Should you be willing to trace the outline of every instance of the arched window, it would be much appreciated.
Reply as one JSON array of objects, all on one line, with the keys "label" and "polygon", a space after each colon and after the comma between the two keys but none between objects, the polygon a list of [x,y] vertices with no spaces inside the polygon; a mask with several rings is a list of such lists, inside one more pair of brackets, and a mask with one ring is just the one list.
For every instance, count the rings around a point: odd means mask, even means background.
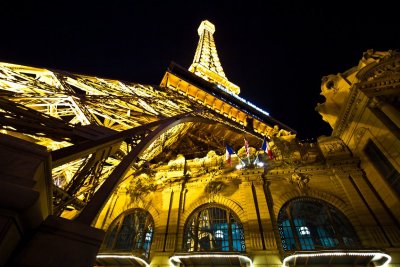
[{"label": "arched window", "polygon": [[299,198],[285,204],[281,209],[278,216],[278,225],[284,251],[307,250],[331,249],[342,248],[359,248],[360,244],[351,224],[343,214],[337,209],[328,203],[318,200],[310,198]]},{"label": "arched window", "polygon": [[107,232],[107,234],[103,244],[102,251],[135,251],[145,258],[148,258],[153,235],[154,223],[150,214],[146,211],[142,209],[135,209],[121,215],[113,221]]},{"label": "arched window", "polygon": [[202,207],[201,207],[191,214],[186,223],[184,235],[184,249],[189,252],[215,251],[222,252],[230,252],[234,251],[241,252],[245,251],[245,246],[243,226],[242,225],[235,214],[227,208],[215,205],[207,205]]}]

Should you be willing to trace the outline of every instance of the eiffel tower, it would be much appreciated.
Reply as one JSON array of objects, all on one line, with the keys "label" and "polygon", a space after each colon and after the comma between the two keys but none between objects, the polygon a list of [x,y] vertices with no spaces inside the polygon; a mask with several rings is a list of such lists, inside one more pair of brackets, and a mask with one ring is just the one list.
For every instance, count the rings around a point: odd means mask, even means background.
[{"label": "eiffel tower", "polygon": [[[57,216],[85,225],[91,225],[119,184],[125,180],[150,170],[149,165],[165,164],[181,155],[187,160],[205,157],[212,150],[223,159],[227,143],[239,152],[243,146],[244,137],[252,147],[260,147],[264,137],[276,140],[293,140],[296,134],[294,130],[270,116],[267,112],[239,96],[240,88],[227,79],[218,57],[213,36],[216,27],[208,21],[203,21],[198,29],[199,41],[193,63],[188,70],[175,63],[171,63],[158,86],[107,79],[61,71],[4,63],[0,63],[0,129],[3,145],[13,144],[25,151],[22,147],[30,147],[28,151],[40,151],[49,155],[44,168],[45,182],[35,182],[27,188],[32,192],[41,191],[39,220],[28,229],[34,229],[41,220],[50,221],[55,219],[57,225],[67,223],[57,221]],[[2,151],[5,172],[13,175],[22,165],[12,155],[8,161],[5,147]],[[253,159],[246,161],[236,162],[242,167],[253,167]],[[221,162],[220,168],[233,168]],[[158,183],[166,182],[161,179]]]},{"label": "eiffel tower", "polygon": [[203,21],[200,25],[198,29],[199,41],[194,59],[192,64],[189,69],[190,72],[192,72],[206,80],[221,86],[226,89],[230,92],[236,94],[240,94],[240,88],[236,85],[228,81],[219,60],[214,40],[213,35],[215,31],[215,26],[208,21]]},{"label": "eiffel tower", "polygon": [[203,21],[198,29],[199,41],[193,63],[188,70],[174,63],[170,64],[159,86],[133,83],[47,69],[4,63],[0,63],[0,134],[11,136],[46,148],[51,156],[51,161],[48,165],[51,173],[45,189],[47,198],[52,200],[48,205],[48,213],[89,225],[93,222],[117,186],[125,179],[141,173],[151,164],[166,163],[182,154],[187,159],[202,158],[211,150],[222,156],[228,143],[236,150],[241,149],[245,136],[251,146],[260,147],[263,137],[273,138],[275,135],[285,139],[294,139],[295,131],[272,117],[264,110],[238,96],[240,88],[227,79],[219,60],[213,36],[215,29],[214,25],[208,21]]},{"label": "eiffel tower", "polygon": [[203,156],[212,148],[220,154],[224,153],[227,141],[237,149],[242,145],[244,135],[255,147],[263,136],[272,137],[278,133],[283,136],[293,138],[295,131],[271,117],[267,112],[238,96],[240,90],[238,86],[228,81],[219,60],[213,36],[215,29],[214,25],[208,21],[203,21],[198,30],[200,38],[193,62],[188,71],[174,63],[169,66],[159,86],[139,84],[64,72],[5,63],[0,63],[0,120],[1,132],[46,147],[52,154],[53,201],[55,214],[61,215],[66,209],[80,211],[91,199],[104,182],[130,153],[143,146],[125,171],[137,171],[147,162],[167,161],[179,153],[189,157]]}]

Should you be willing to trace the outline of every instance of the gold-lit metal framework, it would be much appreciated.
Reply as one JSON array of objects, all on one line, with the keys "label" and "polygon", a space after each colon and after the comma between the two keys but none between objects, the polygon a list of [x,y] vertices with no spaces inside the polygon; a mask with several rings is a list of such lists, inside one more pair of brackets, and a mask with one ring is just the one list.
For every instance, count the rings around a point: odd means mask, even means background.
[{"label": "gold-lit metal framework", "polygon": [[[200,105],[173,91],[167,93],[165,88],[130,83],[62,72],[58,72],[37,68],[5,63],[0,63],[0,117],[1,133],[8,134],[45,146],[51,151],[56,151],[69,146],[77,145],[140,126],[149,124],[169,117],[192,112]],[[60,210],[67,208],[80,208],[90,199],[94,192],[128,152],[141,138],[146,132],[140,134],[112,145],[89,155],[61,164],[53,165],[53,179],[55,186],[55,211],[58,211],[57,206],[61,205]],[[162,152],[164,148],[177,141],[178,137],[185,134],[189,128],[190,124],[181,124],[168,131],[141,156],[142,161],[149,160]],[[65,196],[74,196],[73,200]]]},{"label": "gold-lit metal framework", "polygon": [[215,27],[212,23],[207,20],[202,21],[198,29],[199,40],[194,59],[192,64],[189,69],[190,71],[206,80],[224,87],[229,91],[235,94],[240,94],[240,87],[232,83],[228,80],[224,72],[218,56],[214,39],[213,35],[215,31]]},{"label": "gold-lit metal framework", "polygon": [[183,73],[179,66],[171,64],[170,68],[166,72],[160,84],[163,87],[169,88],[209,109],[223,116],[228,120],[238,123],[242,127],[261,135],[270,137],[277,136],[290,140],[295,137],[295,131],[289,127],[271,117],[268,112],[264,111],[248,101],[231,93],[227,93],[227,90],[222,88],[217,85],[210,83],[205,85],[195,83],[196,78],[187,76]]},{"label": "gold-lit metal framework", "polygon": [[[195,156],[204,156],[208,151],[199,149],[202,145],[208,148],[224,151],[225,140],[242,145],[242,134],[246,133],[251,138],[261,140],[262,136],[279,137],[290,140],[295,137],[295,132],[285,125],[274,119],[261,109],[238,96],[239,88],[227,80],[219,61],[212,35],[215,29],[211,22],[205,21],[200,26],[199,31],[200,39],[194,62],[190,68],[196,75],[176,65],[171,65],[161,82],[160,86],[153,86],[83,75],[0,62],[0,133],[7,134],[47,147],[53,156],[54,205],[56,214],[61,214],[67,210],[77,211],[82,209],[106,179],[137,144],[166,119],[187,114],[196,114],[198,121],[189,121],[174,126],[161,134],[142,153],[137,161],[130,168],[127,175],[131,175],[140,169],[144,163],[154,160],[168,160],[171,151],[184,154],[191,153]],[[176,143],[186,143],[193,151],[177,150]],[[91,148],[84,153],[74,153],[84,144]],[[101,144],[95,140],[107,140]],[[218,138],[214,137],[215,133],[220,133]],[[65,150],[70,145],[73,149]],[[201,124],[201,119],[207,120]],[[87,145],[91,143],[97,146]]]}]

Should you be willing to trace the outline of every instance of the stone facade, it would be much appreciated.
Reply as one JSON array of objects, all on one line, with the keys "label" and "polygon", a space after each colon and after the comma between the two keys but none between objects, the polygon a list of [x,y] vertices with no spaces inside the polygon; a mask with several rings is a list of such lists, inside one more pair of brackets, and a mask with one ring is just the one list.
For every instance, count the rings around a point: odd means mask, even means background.
[{"label": "stone facade", "polygon": [[[188,160],[181,156],[167,164],[150,166],[149,170],[124,181],[108,202],[96,221],[95,227],[106,230],[116,217],[122,213],[137,208],[148,210],[154,219],[154,237],[149,260],[151,266],[168,266],[168,257],[184,252],[184,243],[185,225],[189,216],[200,206],[218,204],[227,208],[235,213],[243,225],[245,235],[246,253],[253,261],[254,266],[281,266],[283,258],[289,254],[283,248],[277,220],[281,208],[290,201],[301,198],[321,200],[332,205],[348,218],[362,244],[361,249],[388,249],[399,246],[399,229],[384,209],[376,210],[376,197],[366,182],[367,177],[359,166],[360,160],[353,156],[346,144],[337,137],[320,137],[316,144],[301,144],[294,140],[285,142],[288,147],[295,142],[299,150],[292,150],[292,155],[299,155],[298,160],[288,160],[287,156],[280,160],[270,160],[262,153],[257,156],[266,164],[262,167],[248,167],[238,170],[224,162],[224,156],[218,156],[212,151],[204,158]],[[139,195],[133,188],[138,189],[138,180],[143,189]],[[240,163],[235,156],[233,166]],[[387,219],[384,224],[376,220],[379,215],[379,220]],[[144,185],[145,181],[155,186]],[[214,190],[208,188],[214,184]],[[249,157],[255,158],[255,153]],[[134,197],[131,192],[136,192]]]},{"label": "stone facade", "polygon": [[[283,247],[278,221],[279,213],[284,205],[295,199],[303,198],[321,200],[335,207],[349,220],[360,241],[359,251],[378,249],[392,255],[392,266],[399,264],[400,235],[399,220],[400,216],[399,193],[379,172],[366,154],[365,148],[369,140],[373,140],[398,173],[400,168],[399,112],[399,95],[398,91],[399,75],[397,65],[400,59],[397,53],[389,51],[384,53],[367,51],[358,66],[340,74],[323,77],[322,94],[327,100],[316,108],[333,129],[332,137],[319,137],[317,143],[300,143],[296,140],[283,140],[277,137],[269,142],[276,159],[270,160],[264,153],[258,155],[263,163],[264,167],[250,166],[238,170],[226,164],[223,157],[212,151],[204,158],[186,159],[180,156],[167,164],[151,165],[146,173],[137,174],[120,184],[119,188],[110,199],[96,221],[96,227],[106,230],[113,220],[122,213],[135,208],[141,208],[149,211],[154,220],[154,237],[149,260],[151,266],[168,266],[168,257],[184,252],[185,223],[194,210],[199,207],[216,203],[229,209],[235,213],[243,225],[246,247],[246,254],[252,259],[254,266],[281,266],[284,259],[288,254]],[[136,196],[132,196],[135,187],[141,192]],[[149,183],[147,187],[141,183],[138,189],[138,180]],[[252,149],[252,158],[257,154],[256,149]],[[233,166],[240,163],[236,156]],[[372,86],[383,87],[380,91]],[[349,260],[348,265],[352,265],[355,261]],[[210,190],[210,184],[215,186]]]}]

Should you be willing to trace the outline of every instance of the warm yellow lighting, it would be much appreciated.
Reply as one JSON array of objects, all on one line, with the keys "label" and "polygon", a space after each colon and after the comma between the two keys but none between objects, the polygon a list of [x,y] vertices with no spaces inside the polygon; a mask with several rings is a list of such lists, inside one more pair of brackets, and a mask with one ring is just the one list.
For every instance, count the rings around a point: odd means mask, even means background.
[{"label": "warm yellow lighting", "polygon": [[244,166],[242,164],[238,164],[238,166],[237,164],[235,168],[238,170],[242,169]]},{"label": "warm yellow lighting", "polygon": [[[76,142],[67,135],[76,133],[83,138],[94,139],[113,132],[127,130],[157,120],[161,117],[168,117],[192,111],[192,102],[183,100],[176,101],[166,97],[165,92],[148,85],[129,83],[76,74],[72,74],[0,62],[0,89],[11,92],[14,97],[7,99],[20,108],[25,107],[42,113],[41,117],[38,116],[38,123],[31,123],[36,132],[29,134],[21,134],[20,137],[44,146],[51,152],[71,145]],[[89,158],[81,158],[54,168],[52,172],[54,184],[63,190],[87,162]],[[119,157],[107,157],[103,166],[96,174],[97,182],[95,189],[91,182],[86,183],[78,189],[74,196],[79,199],[85,201],[89,190],[96,190],[120,162]],[[183,134],[188,128],[182,125],[168,132],[167,147],[178,140],[178,134]],[[162,152],[161,146],[152,145],[157,149],[146,150],[141,157],[146,160],[154,157]],[[56,128],[63,135],[64,126],[67,130],[65,137],[61,140],[56,140],[46,131],[51,125],[50,129]],[[123,143],[116,146],[113,151],[119,150],[123,155],[127,153],[127,144]],[[16,127],[12,125],[3,125],[3,131],[18,131]],[[46,121],[48,118],[62,120],[59,124],[53,125],[51,121],[49,126]],[[61,127],[62,121],[68,123]],[[94,179],[88,176],[88,181]]]},{"label": "warm yellow lighting", "polygon": [[[207,103],[201,103],[206,107],[209,103],[213,103],[212,109],[217,112],[234,121],[235,121],[241,125],[246,125],[246,120],[249,116],[247,112],[233,105],[227,101],[223,100],[212,94],[208,93],[200,88],[193,85],[174,74],[170,72],[166,72],[160,84],[160,86],[169,88],[178,92],[186,94],[189,99],[194,100],[201,99],[207,98]],[[255,132],[259,133],[263,135],[270,136],[275,130],[272,125],[268,125],[258,117],[253,115],[250,115],[253,119],[253,125]],[[260,108],[243,98],[231,92],[222,86],[218,85],[216,87],[233,97],[247,106],[251,107],[264,115],[269,116],[268,112]],[[295,135],[284,129],[279,129],[283,133],[280,135],[296,137]]]},{"label": "warm yellow lighting", "polygon": [[192,64],[188,70],[192,72],[198,76],[206,80],[221,86],[231,93],[238,94],[240,93],[240,88],[228,80],[224,72],[218,56],[214,40],[213,35],[215,31],[215,27],[210,21],[204,20],[206,21],[202,21],[198,29],[199,40],[194,59]]},{"label": "warm yellow lighting", "polygon": [[183,255],[173,256],[169,258],[169,260],[170,266],[174,267],[177,265],[174,263],[181,263],[181,259],[201,258],[238,258],[243,260],[247,263],[249,267],[253,267],[253,263],[251,259],[248,257],[243,255],[225,254],[194,254],[190,255]]},{"label": "warm yellow lighting", "polygon": [[140,262],[146,267],[150,267],[150,266],[147,262],[140,258],[132,255],[127,255],[109,254],[100,254],[96,256],[98,257],[96,258],[101,259],[128,259],[135,260]]},{"label": "warm yellow lighting", "polygon": [[320,257],[333,256],[337,257],[346,256],[358,256],[373,257],[372,261],[377,261],[383,258],[386,258],[386,261],[381,265],[375,267],[382,267],[387,266],[390,262],[392,257],[387,254],[380,252],[335,252],[327,251],[325,252],[313,252],[290,255],[283,260],[282,267],[288,267],[287,263],[293,259],[304,257]]}]

